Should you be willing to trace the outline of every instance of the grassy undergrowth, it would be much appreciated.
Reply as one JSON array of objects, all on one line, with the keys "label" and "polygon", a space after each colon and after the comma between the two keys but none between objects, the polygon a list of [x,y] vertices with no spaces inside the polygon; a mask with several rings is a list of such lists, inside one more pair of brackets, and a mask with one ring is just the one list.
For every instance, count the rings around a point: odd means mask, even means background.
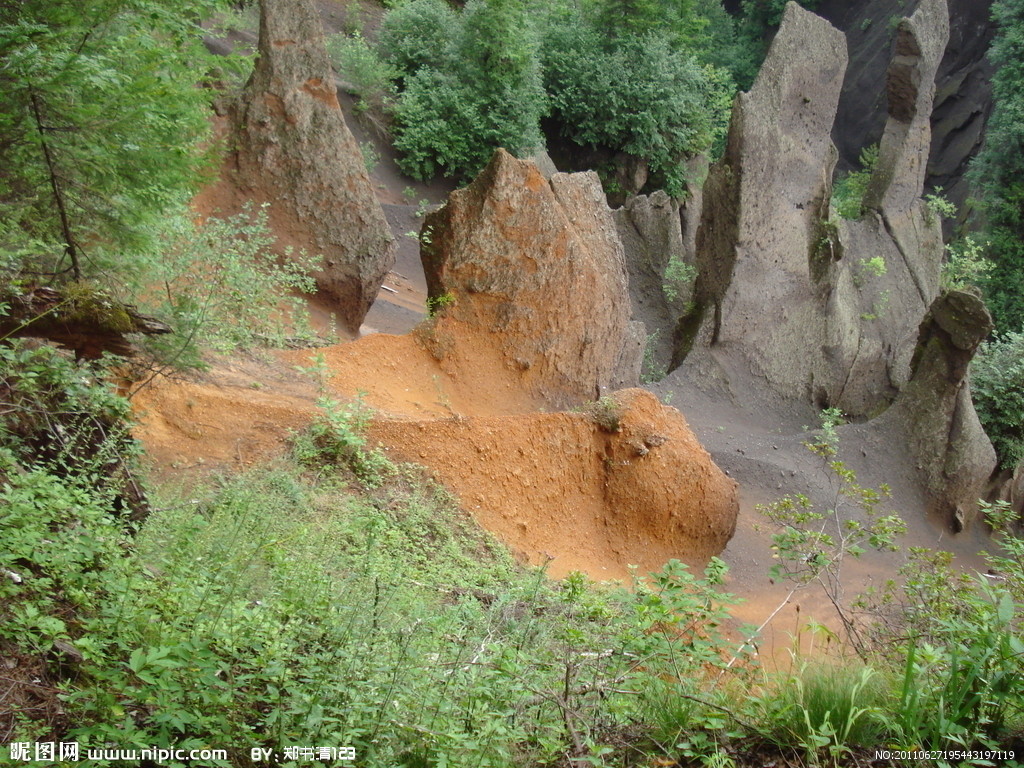
[{"label": "grassy undergrowth", "polygon": [[992,563],[1009,578],[992,586],[952,575],[944,559],[917,552],[902,583],[880,596],[863,658],[798,659],[790,672],[768,674],[748,652],[754,645],[722,632],[731,598],[720,591],[725,567],[715,559],[701,577],[676,562],[626,588],[592,584],[579,574],[558,581],[518,564],[415,467],[393,465],[368,447],[354,430],[360,408],[332,405],[309,434],[297,437],[295,457],[237,476],[211,479],[187,491],[155,490],[144,522],[130,523],[123,505],[123,485],[110,480],[111,452],[128,465],[122,434],[97,432],[96,421],[64,421],[83,434],[74,453],[27,451],[33,437],[50,429],[69,440],[68,426],[31,419],[47,396],[49,413],[86,413],[113,402],[97,371],[93,380],[53,353],[25,350],[3,356],[8,430],[0,433],[0,657],[7,658],[0,715],[3,758],[12,743],[75,742],[87,747],[225,749],[228,757],[192,765],[252,766],[252,749],[271,749],[283,766],[316,764],[315,758],[288,758],[289,747],[353,747],[358,766],[547,766],[758,765],[780,760],[809,765],[863,765],[876,748],[1001,749],[1021,728],[1020,564],[1024,553],[1019,539],[1006,536],[1003,555]]}]

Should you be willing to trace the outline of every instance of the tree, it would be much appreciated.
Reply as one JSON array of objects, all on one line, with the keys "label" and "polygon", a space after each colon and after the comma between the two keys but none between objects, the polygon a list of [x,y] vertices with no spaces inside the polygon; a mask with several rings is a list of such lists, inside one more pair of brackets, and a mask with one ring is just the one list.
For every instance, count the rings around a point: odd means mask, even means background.
[{"label": "tree", "polygon": [[696,43],[698,37],[707,25],[707,19],[695,12],[695,0],[590,0],[590,12],[594,20],[594,26],[611,40],[623,37],[636,37],[655,32],[670,37],[678,48],[692,48]]},{"label": "tree", "polygon": [[207,135],[207,92],[197,87],[205,57],[196,20],[215,5],[211,0],[26,0],[0,4],[0,166],[0,266],[10,273],[26,270],[36,274],[69,274],[77,280],[109,267],[99,255],[133,248],[146,241],[150,223],[194,189],[204,158],[200,148]]},{"label": "tree", "polygon": [[985,237],[991,244],[989,255],[995,266],[985,283],[986,297],[1000,332],[1024,329],[1024,237],[1024,137],[1024,0],[996,0],[991,10],[999,29],[990,49],[989,58],[997,68],[992,80],[994,108],[987,127],[984,147],[972,167],[973,182],[982,190],[982,204],[989,230]]},{"label": "tree", "polygon": [[443,54],[440,67],[422,66],[407,81],[397,107],[395,147],[404,154],[400,166],[416,178],[427,178],[440,171],[447,175],[470,176],[482,169],[496,148],[503,147],[513,153],[529,152],[544,145],[538,124],[546,106],[534,33],[522,0],[470,0],[449,35],[451,42]]},{"label": "tree", "polygon": [[734,87],[727,71],[700,62],[691,50],[681,46],[678,38],[658,29],[639,33],[623,33],[610,42],[599,15],[596,22],[570,10],[550,20],[544,42],[545,83],[559,132],[580,146],[599,147],[625,152],[648,163],[655,182],[674,195],[682,195],[684,183],[684,160],[709,149],[716,139],[725,133]]}]

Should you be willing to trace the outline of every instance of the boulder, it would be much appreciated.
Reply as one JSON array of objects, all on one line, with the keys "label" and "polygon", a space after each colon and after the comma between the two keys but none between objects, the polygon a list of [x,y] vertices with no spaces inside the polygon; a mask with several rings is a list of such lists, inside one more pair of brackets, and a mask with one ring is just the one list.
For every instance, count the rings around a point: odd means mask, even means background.
[{"label": "boulder", "polygon": [[981,299],[972,293],[951,290],[934,301],[921,326],[912,364],[912,376],[891,407],[873,423],[881,433],[900,435],[933,502],[933,508],[954,530],[960,530],[970,518],[997,463],[996,454],[978,419],[972,404],[967,376],[968,366],[979,345],[992,330],[992,320]]},{"label": "boulder", "polygon": [[431,337],[449,339],[447,354],[457,354],[461,337],[484,334],[499,349],[507,368],[520,372],[525,388],[553,404],[562,405],[597,399],[613,387],[636,384],[642,353],[642,331],[630,324],[627,280],[622,247],[596,173],[555,174],[547,181],[534,164],[498,150],[485,170],[467,188],[454,192],[445,206],[426,217],[421,237],[421,251],[430,302],[439,309],[432,321]]},{"label": "boulder", "polygon": [[286,3],[260,0],[261,19],[257,62],[235,115],[237,149],[234,182],[244,194],[261,202],[271,202],[275,233],[288,244],[322,256],[322,266],[315,275],[319,291],[335,308],[344,327],[355,334],[394,261],[394,241],[380,206],[373,193],[359,146],[345,123],[338,102],[317,6],[310,0],[295,0]]}]

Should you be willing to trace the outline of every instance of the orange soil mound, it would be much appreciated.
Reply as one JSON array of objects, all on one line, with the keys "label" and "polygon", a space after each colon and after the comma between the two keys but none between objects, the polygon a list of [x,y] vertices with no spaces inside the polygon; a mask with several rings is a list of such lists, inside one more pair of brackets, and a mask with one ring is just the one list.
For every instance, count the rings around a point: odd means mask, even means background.
[{"label": "orange soil mound", "polygon": [[736,507],[735,485],[714,466],[677,411],[661,405],[651,394],[638,390],[618,392],[619,428],[612,434],[600,428],[592,417],[581,413],[537,414],[423,421],[376,420],[370,433],[395,457],[429,466],[441,481],[456,492],[481,525],[498,536],[525,560],[539,565],[550,559],[549,573],[557,578],[577,569],[597,579],[627,578],[629,565],[638,565],[643,573],[657,569],[672,557],[699,564],[720,551],[732,534]]},{"label": "orange soil mound", "polygon": [[[329,385],[337,392],[348,397],[361,395],[367,404],[391,416],[432,417],[526,413],[537,410],[542,404],[525,393],[518,374],[506,368],[498,352],[486,343],[473,343],[471,333],[459,333],[457,345],[453,331],[434,331],[434,322],[428,321],[411,334],[403,336],[376,334],[364,337],[355,342],[317,350],[323,356],[331,375]],[[317,353],[288,353],[285,357],[298,365],[310,365]]]},{"label": "orange soil mound", "polygon": [[242,469],[282,454],[286,449],[290,433],[308,426],[315,414],[313,385],[291,386],[292,392],[283,392],[279,386],[273,391],[264,391],[264,383],[273,375],[250,366],[249,378],[231,377],[223,367],[217,366],[213,374],[198,381],[159,380],[141,390],[131,401],[139,421],[134,433],[145,445],[148,456],[164,477],[174,470],[209,469]]},{"label": "orange soil mound", "polygon": [[[553,557],[549,572],[556,577],[578,569],[597,579],[626,578],[629,564],[652,571],[674,557],[697,565],[721,550],[732,533],[737,503],[734,483],[718,470],[693,436],[681,415],[640,390],[618,392],[619,432],[607,433],[584,413],[537,413],[539,404],[525,395],[517,372],[507,370],[494,349],[461,336],[456,352],[439,361],[413,336],[377,335],[321,350],[329,376],[328,387],[342,397],[360,396],[379,412],[370,433],[396,459],[423,464],[460,497],[465,508],[524,559],[537,564]],[[232,369],[219,366],[201,382],[164,381],[145,389],[135,400],[142,421],[137,434],[160,465],[179,469],[243,467],[285,451],[289,433],[304,426],[315,416],[316,388],[311,378],[294,372],[297,365],[307,366],[316,353],[280,352],[272,363]]]}]

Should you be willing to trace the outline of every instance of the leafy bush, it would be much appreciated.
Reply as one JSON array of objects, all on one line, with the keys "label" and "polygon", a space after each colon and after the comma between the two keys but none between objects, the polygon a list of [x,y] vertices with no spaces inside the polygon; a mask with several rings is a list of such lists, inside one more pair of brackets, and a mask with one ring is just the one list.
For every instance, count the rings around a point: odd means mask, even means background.
[{"label": "leafy bush", "polygon": [[101,363],[77,366],[68,355],[48,346],[35,346],[22,340],[11,340],[0,350],[0,446],[22,465],[35,465],[62,475],[90,477],[109,471],[130,448],[127,432],[128,404],[115,394],[107,382],[109,367]]},{"label": "leafy bush", "polygon": [[996,265],[986,285],[987,301],[1000,331],[1019,331],[1024,329],[1024,305],[1020,300],[1024,286],[1024,198],[1024,122],[1020,118],[1024,103],[1024,6],[1021,0],[996,0],[992,5],[992,17],[998,28],[987,57],[997,68],[992,78],[993,112],[986,126],[985,143],[972,165],[972,181],[981,192],[980,199],[987,223],[985,238],[991,242],[990,257]]},{"label": "leafy bush", "polygon": [[545,764],[576,754],[596,758],[612,750],[606,742],[631,724],[649,680],[692,680],[723,664],[717,649],[727,599],[714,590],[724,574],[722,564],[714,561],[703,579],[691,575],[678,563],[671,563],[650,582],[637,582],[634,593],[598,591],[577,575],[560,584],[521,569],[412,469],[404,468],[372,497],[360,498],[327,483],[313,484],[286,467],[248,474],[219,488],[194,489],[191,499],[163,501],[138,536],[133,553],[103,571],[106,595],[79,641],[89,652],[80,677],[65,699],[76,726],[69,737],[86,744],[187,746],[245,744],[227,763],[243,765],[253,744],[281,751],[288,744],[323,743],[353,745],[363,766],[395,766],[442,760],[451,766]]},{"label": "leafy bush", "polygon": [[983,244],[978,242],[973,235],[968,235],[946,246],[947,258],[942,267],[941,284],[944,290],[977,290],[985,284],[995,265],[986,256],[987,243]]},{"label": "leafy bush", "polygon": [[[1020,674],[1024,644],[1016,618],[1020,610],[1019,596],[1004,584],[989,584],[984,577],[965,574],[951,568],[952,555],[915,547],[907,565],[900,571],[900,586],[890,584],[883,602],[889,604],[890,623],[883,632],[881,648],[886,656],[895,651],[899,701],[891,725],[894,741],[904,747],[919,745],[932,749],[997,748],[1007,737],[1008,727],[1024,713],[1024,685]],[[988,557],[991,562],[1005,568],[1008,584],[1019,583],[1022,561]],[[1020,539],[1006,535],[1004,542],[1010,551],[1020,551]],[[992,520],[999,527],[1007,521]]]},{"label": "leafy bush", "polygon": [[604,36],[579,16],[569,14],[550,27],[543,44],[545,80],[553,114],[563,135],[582,146],[602,146],[626,152],[647,161],[653,174],[673,197],[682,195],[684,182],[682,160],[708,149],[716,139],[725,134],[734,86],[726,73],[711,66],[702,66],[691,56],[676,49],[665,35],[656,33],[618,38],[610,49]]},{"label": "leafy bush", "polygon": [[461,23],[461,17],[443,0],[410,0],[397,5],[384,16],[379,33],[378,48],[385,60],[394,66],[407,78],[422,68],[441,70],[446,66],[446,58],[449,41],[456,35]]},{"label": "leafy bush", "polygon": [[1021,223],[1021,212],[1024,208],[1024,184],[1013,183],[1001,191],[999,198],[987,200],[986,205],[989,218],[989,227],[984,235],[989,242],[988,257],[995,265],[983,283],[987,306],[992,312],[996,327],[1001,331],[1024,331],[1024,302],[1019,301],[1024,292],[1024,228]]},{"label": "leafy bush", "polygon": [[982,344],[971,365],[971,392],[978,415],[1000,458],[1000,465],[1005,468],[1011,468],[1024,459],[1024,333],[1010,333],[998,336],[993,340]]},{"label": "leafy bush", "polygon": [[399,70],[382,59],[377,52],[359,33],[350,36],[339,34],[330,36],[327,41],[327,49],[335,68],[342,79],[359,99],[358,110],[373,110],[377,115],[386,116],[392,110],[396,91],[394,81],[398,76]]},{"label": "leafy bush", "polygon": [[193,190],[210,155],[200,149],[207,143],[209,90],[195,87],[208,60],[196,22],[213,4],[204,0],[109,2],[102,0],[27,0],[0,8],[0,88],[6,96],[0,105],[0,163],[5,169],[0,188],[4,219],[31,235],[40,246],[27,266],[37,272],[58,273],[68,264],[75,280],[96,272],[88,257],[95,242],[131,248],[154,243],[152,227],[170,203],[179,202]]},{"label": "leafy bush", "polygon": [[[270,250],[273,243],[266,208],[248,209],[239,214],[225,218],[211,217],[199,224],[184,210],[170,212],[160,227],[160,250],[115,255],[110,261],[126,275],[125,287],[147,310],[170,319],[176,333],[167,337],[147,339],[145,346],[159,360],[183,368],[203,366],[196,346],[201,343],[220,351],[262,345],[282,346],[295,341],[303,342],[312,338],[305,305],[295,292],[311,293],[315,286],[310,274],[315,268],[315,260],[299,253],[281,261]],[[134,261],[134,269],[127,268],[128,257]]]},{"label": "leafy bush", "polygon": [[301,435],[296,439],[297,458],[305,465],[317,467],[327,464],[347,466],[365,485],[376,487],[380,485],[386,475],[395,470],[387,459],[379,450],[369,448],[365,434],[372,417],[372,410],[358,399],[345,404],[326,396],[321,396],[317,402],[319,413],[311,425],[306,435]]},{"label": "leafy bush", "polygon": [[842,218],[852,220],[860,218],[864,212],[863,208],[864,200],[870,180],[878,161],[878,144],[865,147],[860,154],[859,160],[861,167],[859,171],[852,171],[837,180],[834,184],[831,203],[837,214]]},{"label": "leafy bush", "polygon": [[[788,0],[741,0],[742,11],[747,20],[755,22],[764,30],[778,27],[781,22],[785,7]],[[814,10],[818,4],[820,0],[800,0],[799,5],[809,10]]]},{"label": "leafy bush", "polygon": [[74,475],[63,478],[44,468],[19,465],[10,449],[2,448],[0,452],[0,529],[3,533],[4,545],[0,554],[0,638],[13,641],[18,647],[38,653],[47,653],[56,639],[69,639],[75,611],[96,609],[103,594],[103,570],[121,556],[121,546],[125,537],[124,527],[113,513],[113,494],[97,490],[91,477]]},{"label": "leafy bush", "polygon": [[396,112],[394,146],[404,155],[398,164],[414,178],[427,179],[440,172],[450,176],[472,176],[482,169],[498,146],[518,154],[544,146],[538,123],[546,107],[533,32],[524,8],[513,0],[469,0],[455,28],[446,32],[452,36],[439,68],[422,67],[407,79]]}]

